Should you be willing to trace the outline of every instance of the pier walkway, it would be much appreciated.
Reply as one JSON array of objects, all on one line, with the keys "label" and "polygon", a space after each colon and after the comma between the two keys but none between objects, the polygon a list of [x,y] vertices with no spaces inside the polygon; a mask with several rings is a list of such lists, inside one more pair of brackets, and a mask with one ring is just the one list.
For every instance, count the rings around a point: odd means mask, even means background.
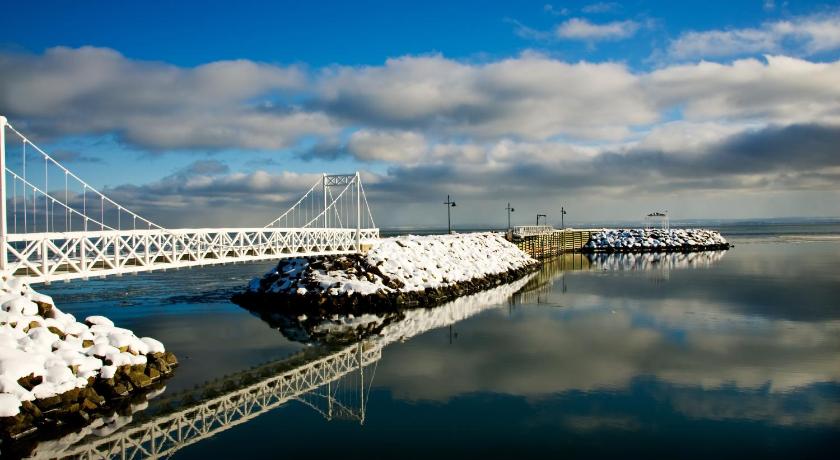
[{"label": "pier walkway", "polygon": [[535,258],[541,259],[567,253],[579,252],[589,240],[591,235],[600,230],[586,229],[556,229],[551,226],[542,225],[540,226],[516,226],[507,234],[507,238],[515,244],[523,251]]}]

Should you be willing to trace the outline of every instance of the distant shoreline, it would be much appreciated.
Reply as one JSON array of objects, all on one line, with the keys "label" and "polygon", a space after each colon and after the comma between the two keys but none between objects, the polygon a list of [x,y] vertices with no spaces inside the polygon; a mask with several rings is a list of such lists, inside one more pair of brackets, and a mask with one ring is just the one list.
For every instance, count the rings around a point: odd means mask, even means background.
[{"label": "distant shoreline", "polygon": [[[690,228],[709,228],[721,231],[726,236],[751,235],[773,235],[781,233],[796,234],[800,233],[808,235],[815,234],[835,234],[840,235],[840,218],[771,218],[767,219],[734,219],[730,220],[710,219],[672,220],[671,227]],[[420,235],[445,234],[447,231],[446,227],[403,226],[399,227],[384,227],[380,229],[381,236],[391,236],[411,234]],[[596,223],[582,222],[572,222],[565,226],[568,228],[633,228],[644,227],[644,221],[617,221]],[[467,226],[461,227],[454,224],[453,231],[461,233],[496,231],[506,231],[504,226]],[[795,232],[796,227],[807,227],[812,230],[817,229],[822,231],[803,232]],[[790,230],[785,232],[781,232],[777,230]],[[750,229],[757,230],[751,233]],[[778,231],[769,231],[771,229]]]}]

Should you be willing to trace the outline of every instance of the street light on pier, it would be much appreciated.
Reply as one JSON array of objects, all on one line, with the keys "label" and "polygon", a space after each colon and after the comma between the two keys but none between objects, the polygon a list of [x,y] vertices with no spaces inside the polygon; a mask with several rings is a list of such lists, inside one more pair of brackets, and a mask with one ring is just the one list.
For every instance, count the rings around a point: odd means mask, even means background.
[{"label": "street light on pier", "polygon": [[512,229],[511,228],[511,216],[510,214],[516,210],[512,207],[511,206],[509,202],[508,202],[506,207],[508,220],[508,230]]},{"label": "street light on pier", "polygon": [[443,203],[443,204],[447,206],[448,228],[448,234],[452,234],[451,227],[451,207],[455,207],[456,203],[455,202],[451,200],[449,195],[447,195],[447,201]]},{"label": "street light on pier", "polygon": [[547,215],[545,214],[537,214],[536,223],[537,226],[539,226],[539,222],[541,216],[542,218],[543,216],[545,225],[547,225]]}]

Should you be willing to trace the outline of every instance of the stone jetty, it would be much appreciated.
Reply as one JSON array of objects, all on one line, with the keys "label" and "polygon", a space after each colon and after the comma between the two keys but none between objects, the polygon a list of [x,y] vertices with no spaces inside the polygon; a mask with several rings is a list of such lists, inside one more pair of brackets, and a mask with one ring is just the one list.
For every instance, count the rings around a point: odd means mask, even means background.
[{"label": "stone jetty", "polygon": [[702,229],[605,229],[591,234],[589,241],[582,247],[581,252],[655,252],[678,251],[703,251],[729,249],[730,245],[724,237],[717,231]]},{"label": "stone jetty", "polygon": [[538,268],[538,262],[524,253],[498,233],[472,233],[451,235],[405,236],[377,240],[366,254],[306,257],[285,259],[263,277],[253,279],[246,291],[234,297],[234,301],[245,307],[253,310],[281,308],[285,311],[306,314],[324,315],[333,312],[383,312],[404,306],[429,306],[515,280]]}]

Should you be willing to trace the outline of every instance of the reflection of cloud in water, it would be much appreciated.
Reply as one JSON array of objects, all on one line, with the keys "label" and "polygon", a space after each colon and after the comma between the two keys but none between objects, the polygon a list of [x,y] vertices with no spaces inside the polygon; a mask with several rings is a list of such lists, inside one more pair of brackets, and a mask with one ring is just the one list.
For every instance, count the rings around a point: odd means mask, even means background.
[{"label": "reflection of cloud in water", "polygon": [[[412,400],[447,400],[459,395],[477,392],[490,392],[537,398],[570,391],[625,391],[638,376],[652,376],[667,384],[711,390],[732,387],[744,390],[766,389],[771,395],[803,388],[816,382],[840,382],[840,323],[810,324],[770,322],[758,326],[742,321],[716,332],[701,328],[693,332],[690,326],[680,334],[645,324],[631,311],[592,310],[562,311],[534,308],[505,322],[497,315],[479,318],[460,330],[462,340],[442,353],[439,343],[419,337],[408,346],[389,349],[380,367],[377,385],[389,387],[397,397]],[[818,418],[825,421],[837,415],[836,407]]]},{"label": "reflection of cloud in water", "polygon": [[632,270],[642,271],[649,270],[661,270],[710,267],[716,263],[727,253],[724,249],[717,251],[654,253],[595,253],[587,255],[591,262],[592,268],[615,271]]},{"label": "reflection of cloud in water", "polygon": [[634,431],[639,429],[639,422],[634,417],[611,415],[567,415],[562,417],[563,423],[565,427],[572,430],[585,432],[605,430],[619,430]]},{"label": "reflection of cloud in water", "polygon": [[[574,306],[585,296],[592,296],[596,302],[620,307],[629,303],[640,306],[661,304],[667,298],[675,311],[681,306],[692,307],[696,314],[705,314],[710,311],[719,310],[759,320],[764,318],[805,322],[840,320],[840,309],[834,308],[840,295],[840,271],[836,270],[837,261],[840,256],[840,246],[818,243],[805,245],[744,245],[729,251],[716,263],[697,269],[663,270],[654,268],[648,271],[599,269],[591,272],[567,273],[564,279],[569,291],[562,300],[563,305]],[[667,283],[650,283],[651,279],[661,279],[665,275]],[[555,277],[561,277],[562,273],[556,272]]]},{"label": "reflection of cloud in water", "polygon": [[734,393],[687,391],[676,391],[669,399],[676,410],[692,418],[716,421],[738,419],[763,420],[779,425],[791,426],[796,425],[840,425],[840,403],[837,399],[820,393],[788,394],[779,395],[760,391]]},{"label": "reflection of cloud in water", "polygon": [[[613,295],[602,296],[594,292],[570,295],[563,300],[576,299],[570,308],[519,307],[509,321],[496,309],[514,299],[528,299],[528,292],[542,290],[565,271],[588,269],[589,264],[570,259],[558,262],[523,280],[450,302],[437,308],[408,310],[400,317],[380,318],[369,315],[368,320],[384,322],[377,339],[383,345],[411,339],[407,345],[386,347],[375,386],[388,388],[401,399],[445,401],[460,395],[481,392],[499,393],[536,399],[575,391],[598,392],[625,392],[637,378],[648,376],[680,389],[694,389],[712,399],[729,387],[741,392],[764,391],[771,400],[820,382],[840,383],[840,321],[796,322],[748,316],[732,311],[730,305],[702,300],[644,297],[629,296],[617,304]],[[618,255],[613,261],[626,257],[634,262],[616,264],[625,267],[645,267],[661,263],[673,267],[706,267],[721,259],[723,252],[668,255],[651,264],[650,254]],[[826,423],[838,414],[840,408],[829,404],[823,409],[792,418],[797,423]],[[442,350],[439,337],[422,333],[455,323],[460,336],[455,345]],[[322,322],[319,327],[340,329],[358,327],[360,322],[336,318]],[[752,408],[733,406],[732,417],[771,417]],[[574,425],[593,426],[601,421],[578,420]],[[458,323],[483,311],[486,315]],[[770,418],[783,421],[783,413]],[[680,404],[678,408],[688,410],[689,404]]]}]

